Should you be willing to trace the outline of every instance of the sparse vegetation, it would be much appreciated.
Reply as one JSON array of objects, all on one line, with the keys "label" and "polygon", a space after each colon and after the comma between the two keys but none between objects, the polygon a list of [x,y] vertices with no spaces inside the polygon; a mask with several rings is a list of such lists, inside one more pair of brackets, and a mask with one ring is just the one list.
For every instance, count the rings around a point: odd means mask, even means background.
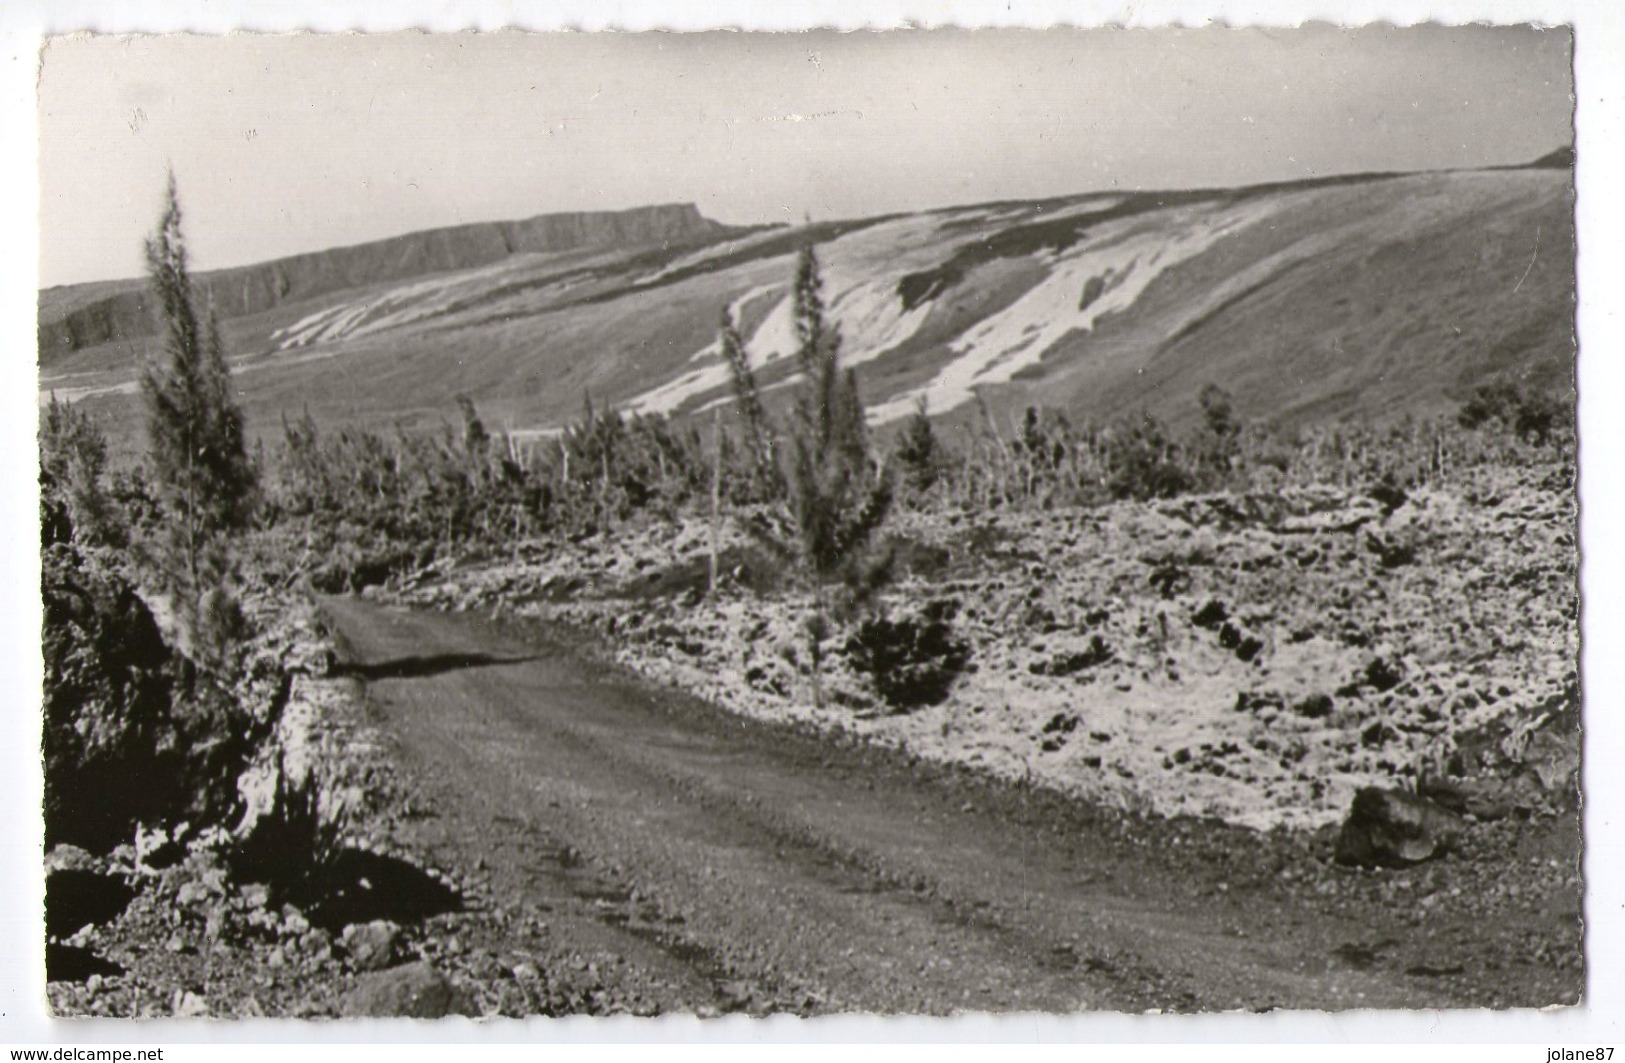
[{"label": "sparse vegetation", "polygon": [[1496,424],[1538,447],[1564,434],[1571,434],[1574,418],[1571,406],[1546,393],[1528,390],[1511,380],[1500,380],[1481,385],[1461,404],[1457,419],[1462,428],[1473,429]]}]

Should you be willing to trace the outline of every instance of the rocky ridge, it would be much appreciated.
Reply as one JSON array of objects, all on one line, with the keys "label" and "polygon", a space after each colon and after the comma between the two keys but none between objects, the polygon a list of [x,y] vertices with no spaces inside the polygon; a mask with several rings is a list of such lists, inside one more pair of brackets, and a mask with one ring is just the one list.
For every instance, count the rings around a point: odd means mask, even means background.
[{"label": "rocky ridge", "polygon": [[[244,317],[288,303],[336,294],[367,285],[489,265],[514,255],[558,252],[582,248],[669,244],[687,245],[723,236],[731,229],[703,217],[693,204],[666,204],[613,212],[555,213],[521,220],[485,222],[417,232],[380,240],[201,274],[196,278],[200,298],[224,318]],[[87,346],[151,335],[157,323],[144,279],[59,288],[43,294],[38,338],[42,360]]]}]

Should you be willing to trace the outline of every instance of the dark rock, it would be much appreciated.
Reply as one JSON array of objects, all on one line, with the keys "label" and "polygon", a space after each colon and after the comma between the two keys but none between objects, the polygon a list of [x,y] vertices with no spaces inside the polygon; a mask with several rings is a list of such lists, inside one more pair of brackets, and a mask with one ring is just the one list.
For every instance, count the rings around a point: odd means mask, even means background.
[{"label": "dark rock", "polygon": [[1379,720],[1366,727],[1361,733],[1361,743],[1364,748],[1371,749],[1379,749],[1398,738],[1400,734],[1386,721]]},{"label": "dark rock", "polygon": [[1378,503],[1382,508],[1385,519],[1389,517],[1408,501],[1408,493],[1389,475],[1384,476],[1382,480],[1371,486],[1367,491],[1367,496]]},{"label": "dark rock", "polygon": [[1217,627],[1229,618],[1228,612],[1223,603],[1217,600],[1210,600],[1191,616],[1192,623],[1199,627],[1210,629]]},{"label": "dark rock", "polygon": [[1522,778],[1502,779],[1486,776],[1458,779],[1429,776],[1418,783],[1418,792],[1447,810],[1470,815],[1479,820],[1489,822],[1505,819],[1519,808],[1531,808],[1537,796],[1531,793]]},{"label": "dark rock", "polygon": [[1076,729],[1080,722],[1079,717],[1074,714],[1062,713],[1055,713],[1042,729],[1043,733],[1067,735]]},{"label": "dark rock", "polygon": [[1366,970],[1371,968],[1379,959],[1383,950],[1390,942],[1380,942],[1376,944],[1346,943],[1333,950],[1333,954],[1356,970]]},{"label": "dark rock", "polygon": [[1188,590],[1191,583],[1189,574],[1180,564],[1168,562],[1153,569],[1148,578],[1150,585],[1157,590],[1163,599],[1169,599]]},{"label": "dark rock", "polygon": [[1379,692],[1386,692],[1399,685],[1403,678],[1403,674],[1400,668],[1378,656],[1368,663],[1364,673],[1364,682]]},{"label": "dark rock", "polygon": [[1458,815],[1420,796],[1397,791],[1368,787],[1357,792],[1337,838],[1335,858],[1339,864],[1372,867],[1401,867],[1420,863],[1447,852],[1460,837],[1465,824]]},{"label": "dark rock", "polygon": [[1413,563],[1416,558],[1416,549],[1413,544],[1396,540],[1367,528],[1364,534],[1364,541],[1367,550],[1377,555],[1383,568],[1397,568]]},{"label": "dark rock", "polygon": [[339,1013],[345,1017],[386,1017],[441,1018],[451,1015],[471,1015],[472,1007],[465,994],[427,963],[421,961],[361,976],[353,989],[343,996],[339,1003]]},{"label": "dark rock", "polygon": [[1281,709],[1283,705],[1282,697],[1275,692],[1263,691],[1240,691],[1237,695],[1235,706],[1235,711],[1247,711],[1258,712],[1268,709]]},{"label": "dark rock", "polygon": [[1307,718],[1314,719],[1326,718],[1334,711],[1334,700],[1326,694],[1315,694],[1307,697],[1297,703],[1293,708],[1296,713]]},{"label": "dark rock", "polygon": [[1115,651],[1099,634],[1090,636],[1089,644],[1082,650],[1060,654],[1049,660],[1033,662],[1029,667],[1029,672],[1035,675],[1058,677],[1068,676],[1096,667],[1113,659]]}]

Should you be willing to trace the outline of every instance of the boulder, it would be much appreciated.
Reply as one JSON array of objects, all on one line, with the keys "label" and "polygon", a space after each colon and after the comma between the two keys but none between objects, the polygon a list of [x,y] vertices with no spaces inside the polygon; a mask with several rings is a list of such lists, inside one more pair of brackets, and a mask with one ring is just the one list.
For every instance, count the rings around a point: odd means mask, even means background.
[{"label": "boulder", "polygon": [[354,966],[360,971],[376,971],[387,967],[394,957],[400,931],[397,925],[387,920],[377,920],[362,924],[351,924],[343,930],[341,941]]},{"label": "boulder", "polygon": [[99,868],[96,859],[89,853],[83,849],[70,844],[60,844],[51,848],[47,853],[45,859],[45,867],[47,874],[58,870],[95,871]]},{"label": "boulder", "polygon": [[339,1002],[339,1013],[345,1017],[391,1017],[434,1018],[471,1014],[471,1006],[465,995],[427,962],[420,961],[364,975]]},{"label": "boulder", "polygon": [[1335,857],[1340,864],[1370,867],[1403,867],[1423,862],[1447,852],[1459,838],[1465,822],[1454,813],[1420,796],[1399,791],[1368,787],[1357,791],[1337,841]]},{"label": "boulder", "polygon": [[211,1014],[207,996],[188,991],[177,990],[173,1004],[173,1012],[176,1017],[187,1018],[205,1017]]}]

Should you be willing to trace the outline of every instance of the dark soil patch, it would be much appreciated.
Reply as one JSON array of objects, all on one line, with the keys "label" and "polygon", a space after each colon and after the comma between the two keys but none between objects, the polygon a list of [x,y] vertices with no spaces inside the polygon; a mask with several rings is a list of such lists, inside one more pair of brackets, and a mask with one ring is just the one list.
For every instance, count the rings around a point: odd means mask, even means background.
[{"label": "dark soil patch", "polygon": [[382,919],[408,926],[431,917],[461,910],[463,900],[454,889],[410,863],[394,857],[356,849],[344,849],[334,860],[312,872],[292,890],[292,899],[305,909],[311,924],[334,932],[348,925]]},{"label": "dark soil patch", "polygon": [[51,872],[46,881],[46,934],[59,937],[70,936],[86,925],[99,925],[114,918],[124,911],[136,893],[123,879],[89,870],[65,869]]},{"label": "dark soil patch", "polygon": [[472,668],[524,662],[535,658],[528,656],[501,657],[483,653],[452,653],[405,658],[373,664],[343,663],[333,669],[333,675],[351,677],[367,681],[429,677],[446,672]]},{"label": "dark soil patch", "polygon": [[49,943],[46,949],[46,982],[85,982],[92,976],[113,977],[124,973],[124,968],[98,955],[88,948]]}]

